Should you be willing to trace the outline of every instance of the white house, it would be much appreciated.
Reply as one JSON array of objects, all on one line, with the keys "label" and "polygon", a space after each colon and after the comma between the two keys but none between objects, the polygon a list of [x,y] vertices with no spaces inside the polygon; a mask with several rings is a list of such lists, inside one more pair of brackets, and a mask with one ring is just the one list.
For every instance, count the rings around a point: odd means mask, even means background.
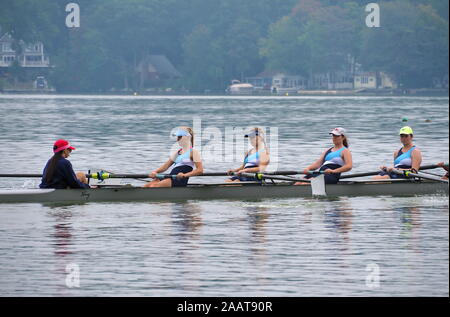
[{"label": "white house", "polygon": [[266,90],[278,93],[293,92],[297,92],[298,90],[305,89],[307,85],[307,79],[301,76],[297,75],[289,75],[281,72],[271,71],[266,71],[254,77],[247,77],[245,81],[253,86],[255,90]]},{"label": "white house", "polygon": [[355,74],[354,79],[354,89],[377,89],[377,74],[374,72],[363,72]]},{"label": "white house", "polygon": [[14,40],[7,32],[0,37],[0,67],[10,67],[16,59],[21,67],[32,68],[45,68],[50,67],[50,62],[48,56],[44,54],[44,47],[42,43],[38,42],[31,44],[27,44],[20,39],[19,44],[21,47],[21,54],[17,53],[13,48],[13,44]]}]

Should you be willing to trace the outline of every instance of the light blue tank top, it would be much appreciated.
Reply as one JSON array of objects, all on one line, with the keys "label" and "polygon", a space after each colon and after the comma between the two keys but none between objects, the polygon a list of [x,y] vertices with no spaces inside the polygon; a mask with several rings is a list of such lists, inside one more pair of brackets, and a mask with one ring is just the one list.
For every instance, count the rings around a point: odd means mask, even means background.
[{"label": "light blue tank top", "polygon": [[253,167],[258,167],[260,164],[260,154],[261,152],[267,150],[264,148],[252,154],[247,156],[244,161],[244,168]]},{"label": "light blue tank top", "polygon": [[173,168],[175,168],[181,166],[189,166],[193,168],[194,168],[195,164],[194,163],[191,159],[191,157],[192,147],[190,150],[182,154],[178,154],[178,155],[174,162],[175,164]]},{"label": "light blue tank top", "polygon": [[415,146],[413,146],[410,150],[405,153],[403,153],[401,149],[399,151],[395,160],[394,161],[394,167],[397,167],[402,166],[403,168],[407,168],[412,166],[412,155],[411,157],[412,152],[415,148]]},{"label": "light blue tank top", "polygon": [[341,147],[343,148],[333,152],[330,148],[325,156],[322,166],[331,164],[335,164],[340,166],[344,166],[346,164],[345,163],[341,156],[342,151],[346,149],[346,147]]}]

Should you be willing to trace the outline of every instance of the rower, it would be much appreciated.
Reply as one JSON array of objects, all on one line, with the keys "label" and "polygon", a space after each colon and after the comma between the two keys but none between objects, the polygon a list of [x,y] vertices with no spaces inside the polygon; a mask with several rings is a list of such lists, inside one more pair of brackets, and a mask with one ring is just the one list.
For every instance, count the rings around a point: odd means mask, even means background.
[{"label": "rower", "polygon": [[[178,143],[181,148],[170,156],[166,163],[165,163],[149,174],[149,178],[154,178],[154,180],[144,185],[143,187],[185,187],[188,183],[189,177],[200,175],[203,173],[203,169],[202,160],[200,154],[194,147],[194,133],[192,129],[188,127],[181,127],[174,133]],[[177,176],[172,178],[158,179],[157,175],[168,170],[172,165],[172,168],[169,174]]]},{"label": "rower", "polygon": [[407,126],[401,128],[399,133],[401,142],[403,146],[400,150],[394,152],[394,166],[388,167],[384,166],[380,166],[381,172],[376,176],[372,177],[375,179],[391,179],[406,178],[406,176],[397,174],[392,172],[393,168],[400,170],[409,170],[416,173],[419,171],[422,160],[422,156],[421,152],[413,143],[413,131],[411,127]]},{"label": "rower", "polygon": [[270,158],[268,149],[266,145],[263,129],[256,127],[251,129],[252,130],[243,137],[248,138],[252,147],[249,151],[246,152],[244,161],[242,165],[235,169],[230,169],[228,172],[229,176],[234,173],[238,174],[225,181],[227,182],[234,182],[257,181],[257,179],[253,177],[245,177],[240,174],[245,173],[260,173],[264,172],[270,162]]},{"label": "rower", "polygon": [[[351,152],[348,148],[349,146],[345,128],[337,127],[332,130],[329,134],[332,135],[332,140],[334,147],[330,148],[321,155],[318,160],[304,169],[302,173],[307,174],[306,179],[318,176],[322,173],[324,174],[325,182],[327,184],[334,184],[338,183],[341,173],[349,171],[352,169],[352,156]],[[298,182],[294,185],[303,185],[308,183]],[[317,169],[319,169],[319,173],[315,173],[311,174],[311,172]]]},{"label": "rower", "polygon": [[78,188],[91,188],[87,183],[86,175],[81,172],[75,173],[69,160],[67,159],[75,148],[71,146],[68,141],[60,139],[55,142],[53,148],[54,155],[48,161],[44,169],[41,183],[38,187],[43,188],[53,188],[57,189]]}]

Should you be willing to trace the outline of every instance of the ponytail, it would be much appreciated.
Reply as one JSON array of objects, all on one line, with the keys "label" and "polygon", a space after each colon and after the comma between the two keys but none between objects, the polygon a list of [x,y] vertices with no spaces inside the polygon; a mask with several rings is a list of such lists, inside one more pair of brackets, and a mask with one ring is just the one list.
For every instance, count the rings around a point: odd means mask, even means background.
[{"label": "ponytail", "polygon": [[261,137],[263,143],[266,150],[267,154],[269,154],[269,148],[268,148],[266,143],[264,131],[261,129],[263,128],[255,127],[254,130],[256,133],[257,131],[258,137]]},{"label": "ponytail", "polygon": [[192,128],[188,127],[184,128],[190,133],[191,137],[191,147],[194,147],[194,132]]},{"label": "ponytail", "polygon": [[349,146],[349,145],[347,137],[344,135],[343,136],[343,144],[347,149]]},{"label": "ponytail", "polygon": [[58,162],[62,157],[62,155],[64,151],[60,151],[56,153],[55,153],[49,162],[44,177],[43,177],[46,183],[50,183],[53,179],[56,168]]}]

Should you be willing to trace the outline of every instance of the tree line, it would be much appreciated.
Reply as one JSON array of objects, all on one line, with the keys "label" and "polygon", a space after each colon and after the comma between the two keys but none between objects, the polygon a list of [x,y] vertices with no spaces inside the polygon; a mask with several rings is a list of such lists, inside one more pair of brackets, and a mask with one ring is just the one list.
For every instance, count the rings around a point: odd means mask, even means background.
[{"label": "tree line", "polygon": [[159,84],[167,87],[187,89],[191,91],[224,90],[232,79],[239,79],[268,70],[308,76],[315,73],[340,71],[348,62],[350,57],[365,69],[388,72],[404,87],[432,87],[434,79],[448,77],[448,0],[408,0],[378,1],[381,11],[380,28],[368,28],[365,23],[366,16],[365,7],[369,1],[293,0],[76,0],[81,9],[81,24],[79,28],[67,28],[64,22],[67,14],[65,1],[45,0],[1,0],[0,23],[1,30],[27,42],[42,41],[54,67],[49,75],[51,82],[59,91],[88,92],[108,91],[112,88],[119,90],[126,88],[136,90],[139,82],[136,67],[140,60],[149,54],[166,56],[182,74],[181,78],[171,79]]}]

